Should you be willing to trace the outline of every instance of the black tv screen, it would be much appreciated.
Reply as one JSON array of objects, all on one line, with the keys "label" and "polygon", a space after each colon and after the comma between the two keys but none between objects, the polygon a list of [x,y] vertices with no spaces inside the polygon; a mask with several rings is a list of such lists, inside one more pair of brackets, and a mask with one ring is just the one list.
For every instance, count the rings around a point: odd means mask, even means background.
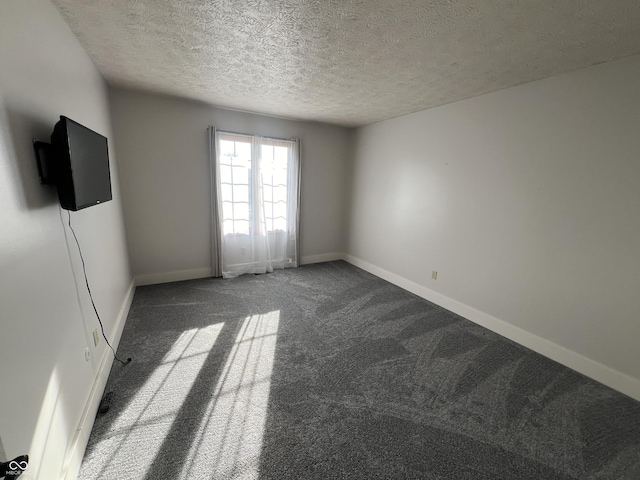
[{"label": "black tv screen", "polygon": [[55,158],[55,175],[59,198],[62,208],[75,211],[112,200],[107,138],[62,115],[57,123],[51,136],[51,141]]}]

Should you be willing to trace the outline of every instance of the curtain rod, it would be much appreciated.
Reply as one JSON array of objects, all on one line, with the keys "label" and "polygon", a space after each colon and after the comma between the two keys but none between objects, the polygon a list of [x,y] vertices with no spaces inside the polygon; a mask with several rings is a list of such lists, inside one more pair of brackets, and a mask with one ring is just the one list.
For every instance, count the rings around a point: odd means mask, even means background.
[{"label": "curtain rod", "polygon": [[297,139],[293,138],[283,138],[275,137],[260,135],[256,135],[243,133],[224,130],[220,130],[216,129],[218,132],[225,133],[242,136],[251,137],[259,137],[273,140],[284,141],[294,141]]}]

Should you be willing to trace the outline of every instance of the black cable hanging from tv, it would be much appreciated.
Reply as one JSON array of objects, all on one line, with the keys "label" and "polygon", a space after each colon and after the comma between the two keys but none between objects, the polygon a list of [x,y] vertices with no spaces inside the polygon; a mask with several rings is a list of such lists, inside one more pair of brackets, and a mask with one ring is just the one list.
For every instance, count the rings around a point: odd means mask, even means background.
[{"label": "black cable hanging from tv", "polygon": [[117,355],[115,350],[110,343],[106,336],[103,324],[94,301],[90,287],[86,270],[86,267],[79,242],[75,232],[71,224],[71,216],[70,211],[67,210],[68,218],[68,224],[77,245],[82,265],[85,282],[93,308],[101,328],[102,335],[106,343],[109,347],[113,353],[115,360],[119,362],[125,366],[133,360],[130,356],[126,361],[121,360]]}]

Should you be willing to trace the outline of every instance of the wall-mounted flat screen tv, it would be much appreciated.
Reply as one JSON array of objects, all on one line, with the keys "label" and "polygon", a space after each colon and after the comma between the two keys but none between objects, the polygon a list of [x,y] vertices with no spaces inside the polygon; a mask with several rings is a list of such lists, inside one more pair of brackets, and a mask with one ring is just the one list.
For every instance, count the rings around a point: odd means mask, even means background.
[{"label": "wall-mounted flat screen tv", "polygon": [[54,128],[51,139],[54,167],[54,176],[58,191],[58,195],[61,206],[67,210],[75,211],[106,202],[112,199],[107,138],[62,115]]}]

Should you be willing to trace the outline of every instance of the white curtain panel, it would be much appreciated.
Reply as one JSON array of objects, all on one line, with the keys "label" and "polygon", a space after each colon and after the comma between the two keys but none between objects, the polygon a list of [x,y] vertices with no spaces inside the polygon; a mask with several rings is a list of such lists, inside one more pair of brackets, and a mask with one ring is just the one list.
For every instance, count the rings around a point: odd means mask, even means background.
[{"label": "white curtain panel", "polygon": [[212,126],[207,129],[208,136],[210,169],[211,195],[211,239],[212,261],[212,277],[222,277],[221,227],[219,211],[218,209],[220,204],[218,183],[217,176],[216,160],[217,156],[216,150],[217,140],[217,129]]},{"label": "white curtain panel", "polygon": [[213,251],[212,258],[218,255],[222,258],[212,260],[213,266],[220,264],[223,278],[230,278],[249,273],[253,274],[268,273],[276,269],[297,267],[299,263],[299,209],[300,187],[300,144],[298,140],[277,139],[226,132],[213,129],[215,159],[212,163],[212,189],[216,191],[211,200],[217,203],[211,210],[218,216],[211,234],[219,237],[212,240],[212,246],[219,246],[219,252]]}]

